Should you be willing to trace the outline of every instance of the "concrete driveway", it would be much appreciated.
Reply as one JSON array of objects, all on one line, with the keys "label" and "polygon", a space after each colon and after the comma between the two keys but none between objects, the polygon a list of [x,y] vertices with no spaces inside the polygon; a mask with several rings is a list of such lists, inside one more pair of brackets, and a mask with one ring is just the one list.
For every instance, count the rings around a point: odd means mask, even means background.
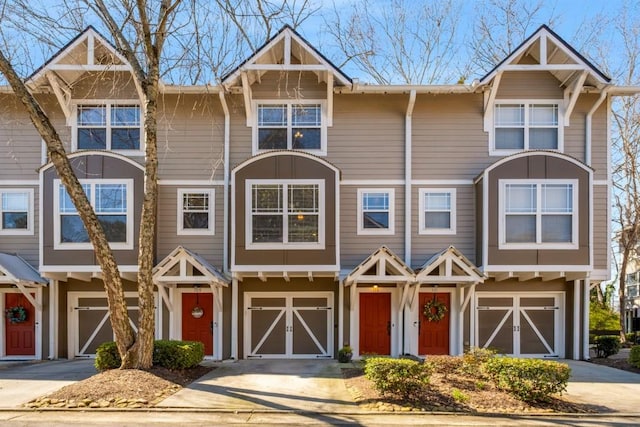
[{"label": "concrete driveway", "polygon": [[67,385],[87,378],[97,373],[94,367],[93,360],[81,359],[75,360],[42,361],[25,363],[5,362],[0,362],[0,408],[14,408],[35,398],[57,390]]},{"label": "concrete driveway", "polygon": [[295,411],[325,413],[340,413],[357,411],[358,407],[354,402],[342,379],[339,364],[334,360],[240,360],[234,363],[217,363],[213,371],[160,403],[161,407],[179,407],[233,410],[279,411]]}]

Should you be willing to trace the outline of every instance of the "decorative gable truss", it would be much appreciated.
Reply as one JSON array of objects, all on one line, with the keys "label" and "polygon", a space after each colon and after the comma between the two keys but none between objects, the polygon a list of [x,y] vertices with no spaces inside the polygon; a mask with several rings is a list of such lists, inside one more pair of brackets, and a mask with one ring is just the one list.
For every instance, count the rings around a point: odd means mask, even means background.
[{"label": "decorative gable truss", "polygon": [[564,101],[562,106],[564,110],[564,127],[569,126],[571,114],[574,108],[579,95],[584,91],[594,91],[599,92],[603,95],[594,107],[594,110],[603,101],[606,90],[611,80],[549,28],[543,25],[491,71],[479,81],[489,89],[484,92],[484,128],[485,132],[489,132],[493,124],[493,116],[494,104],[502,76],[506,72],[531,71],[546,71],[552,74],[559,82],[560,87],[564,87]]},{"label": "decorative gable truss", "polygon": [[409,286],[414,283],[415,275],[412,269],[408,266],[386,246],[381,246],[345,277],[344,282],[345,287],[350,287],[350,305],[352,310],[354,309],[356,300],[356,289],[359,284],[373,285],[386,284],[390,284],[402,287],[403,291],[399,309],[405,304],[409,294]]},{"label": "decorative gable truss", "polygon": [[38,311],[42,311],[42,304],[32,296],[28,288],[37,288],[46,286],[49,282],[40,276],[36,270],[27,263],[24,259],[17,255],[4,253],[0,253],[0,284],[11,284],[16,286],[25,297]]},{"label": "decorative gable truss", "polygon": [[226,90],[243,94],[246,113],[246,124],[251,127],[254,114],[252,110],[252,96],[251,85],[256,82],[260,82],[262,76],[269,71],[280,71],[284,72],[295,71],[301,72],[308,71],[316,74],[319,82],[326,82],[327,88],[327,125],[332,127],[333,97],[334,86],[351,86],[351,80],[312,46],[301,36],[289,26],[285,26],[282,30],[258,50],[241,65],[222,79],[222,84]]},{"label": "decorative gable truss", "polygon": [[116,48],[90,25],[85,30],[72,40],[27,79],[27,85],[33,90],[41,90],[50,88],[56,96],[68,122],[72,115],[71,103],[72,99],[71,90],[72,86],[87,72],[131,72],[132,69],[127,60],[121,54],[117,52]]}]

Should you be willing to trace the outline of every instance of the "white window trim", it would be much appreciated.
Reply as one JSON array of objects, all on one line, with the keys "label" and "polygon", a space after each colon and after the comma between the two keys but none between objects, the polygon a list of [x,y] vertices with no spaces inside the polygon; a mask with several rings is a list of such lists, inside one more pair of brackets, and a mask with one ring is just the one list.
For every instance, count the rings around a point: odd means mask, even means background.
[{"label": "white window trim", "polygon": [[[288,106],[287,113],[287,129],[291,128],[291,106],[300,105],[308,105],[319,104],[321,108],[321,148],[317,150],[311,149],[297,149],[293,150],[310,153],[316,155],[323,156],[327,156],[327,105],[326,100],[314,99],[297,99],[293,100],[285,99],[280,100],[256,100],[252,102],[252,110],[255,112],[253,121],[252,138],[252,153],[254,155],[275,150],[266,150],[258,148],[258,121],[259,117],[258,110],[258,105],[278,105],[282,104]],[[287,150],[292,150],[290,141],[289,140]],[[288,130],[287,134],[288,140],[290,139],[290,133]]]},{"label": "white window trim", "polygon": [[[215,189],[189,188],[180,188],[177,191],[178,204],[177,202],[177,235],[215,235],[215,224],[214,220],[215,204]],[[183,194],[196,193],[207,194],[209,198],[208,221],[209,227],[206,229],[185,229],[183,221],[184,220],[183,211],[184,207],[183,202]]]},{"label": "white window trim", "polygon": [[[127,192],[127,221],[126,242],[109,242],[110,248],[114,250],[132,250],[134,246],[133,242],[134,238],[134,219],[133,221],[134,210],[133,179],[81,179],[80,184],[92,184],[91,199],[91,205],[95,208],[95,192],[92,187],[96,184],[125,184]],[[53,202],[53,211],[54,219],[53,223],[54,241],[54,250],[89,250],[94,248],[91,242],[85,243],[61,242],[60,217],[60,192],[59,188],[62,184],[58,178],[53,181],[53,191],[54,195]]]},{"label": "white window trim", "polygon": [[[6,189],[0,189],[0,235],[34,235],[34,189],[30,188],[8,188]],[[6,229],[2,228],[2,220],[1,216],[2,214],[1,195],[7,193],[27,193],[28,195],[27,229]]]},{"label": "white window trim", "polygon": [[[547,151],[564,152],[564,118],[565,110],[563,100],[559,99],[501,99],[495,100],[493,110],[491,111],[489,137],[489,156],[503,156],[518,153],[529,150],[528,146],[529,112],[529,106],[532,104],[542,104],[557,105],[558,111],[558,145],[557,149],[550,149]],[[495,149],[495,110],[496,106],[501,104],[524,104],[525,116],[524,132],[525,136],[524,148],[512,150],[506,149]]]},{"label": "white window trim", "polygon": [[[552,179],[509,179],[507,180],[499,180],[499,215],[498,219],[499,225],[499,250],[546,249],[579,249],[579,203],[578,192],[579,194],[578,180]],[[540,240],[541,226],[541,215],[539,209],[541,209],[539,185],[543,184],[567,184],[573,186],[573,197],[572,204],[573,208],[572,221],[572,242],[564,243],[506,243],[505,196],[505,189],[507,184],[535,184],[539,187],[536,192],[537,199],[536,224],[536,230],[537,240]]]},{"label": "white window trim", "polygon": [[[359,188],[357,191],[357,235],[395,235],[395,189],[389,188]],[[389,197],[389,229],[372,229],[364,228],[363,219],[363,207],[362,200],[365,193],[387,193]]]},{"label": "white window trim", "polygon": [[[142,106],[138,100],[132,99],[120,99],[116,100],[100,99],[86,99],[82,100],[76,100],[72,101],[73,112],[70,119],[71,130],[72,152],[79,151],[77,138],[78,126],[78,106],[98,106],[103,105],[107,106],[106,123],[107,134],[106,143],[106,147],[103,151],[109,151],[129,156],[145,156],[145,146],[144,119]],[[121,149],[117,150],[110,148],[111,140],[110,136],[111,128],[111,107],[121,105],[137,105],[140,109],[140,148],[137,150],[126,150]]]},{"label": "white window trim", "polygon": [[[325,180],[305,179],[298,180],[294,179],[289,180],[277,179],[249,179],[245,181],[245,249],[250,250],[275,249],[284,250],[325,250],[325,224],[326,220],[325,201]],[[253,231],[252,222],[252,187],[259,184],[268,184],[297,185],[314,184],[318,185],[319,196],[318,229],[318,242],[310,243],[294,242],[296,243],[278,243],[274,242],[266,243],[254,243],[252,240]],[[283,189],[283,207],[286,207],[286,203],[289,192]],[[283,237],[287,234],[288,228],[288,222],[283,220]],[[288,215],[285,209],[282,214],[284,218]]]},{"label": "white window trim", "polygon": [[[457,211],[456,207],[457,203],[456,188],[419,188],[419,235],[456,235]],[[450,211],[450,228],[426,228],[425,221],[425,195],[429,193],[449,193],[451,202]]]}]

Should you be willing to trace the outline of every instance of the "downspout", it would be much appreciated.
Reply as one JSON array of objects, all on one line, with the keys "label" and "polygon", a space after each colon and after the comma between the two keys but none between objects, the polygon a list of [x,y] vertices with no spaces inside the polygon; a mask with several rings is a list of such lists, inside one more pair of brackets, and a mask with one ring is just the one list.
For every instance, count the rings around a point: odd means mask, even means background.
[{"label": "downspout", "polygon": [[223,270],[225,273],[229,271],[229,250],[228,246],[229,238],[228,228],[229,222],[229,162],[230,140],[230,115],[227,103],[226,102],[224,90],[219,91],[220,102],[225,116],[224,121],[224,162],[223,169],[224,167],[223,202],[224,211],[223,218]]},{"label": "downspout", "polygon": [[[411,225],[412,213],[412,116],[416,98],[416,89],[411,89],[405,117],[405,213],[404,217],[405,243],[405,248],[404,253],[405,262],[410,268],[412,261],[412,229]],[[401,355],[405,355],[406,326],[405,307],[402,306],[399,315],[399,322],[401,334]],[[408,283],[403,286],[409,286]]]},{"label": "downspout", "polygon": [[598,100],[596,102],[586,115],[585,134],[585,163],[589,166],[591,166],[592,160],[592,117],[595,112],[606,98],[607,97],[609,88],[603,89]]}]

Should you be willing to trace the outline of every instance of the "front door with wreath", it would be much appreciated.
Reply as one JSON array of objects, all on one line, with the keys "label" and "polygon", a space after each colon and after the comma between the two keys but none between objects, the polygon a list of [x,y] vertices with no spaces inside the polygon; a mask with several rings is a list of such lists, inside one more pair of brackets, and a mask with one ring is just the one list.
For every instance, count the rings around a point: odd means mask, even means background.
[{"label": "front door with wreath", "polygon": [[35,309],[23,294],[19,293],[5,293],[5,314],[5,356],[35,356]]},{"label": "front door with wreath", "polygon": [[419,338],[418,351],[420,355],[448,355],[450,351],[449,345],[450,329],[450,293],[443,293],[425,292],[419,294],[419,310],[418,314],[419,328]]}]

